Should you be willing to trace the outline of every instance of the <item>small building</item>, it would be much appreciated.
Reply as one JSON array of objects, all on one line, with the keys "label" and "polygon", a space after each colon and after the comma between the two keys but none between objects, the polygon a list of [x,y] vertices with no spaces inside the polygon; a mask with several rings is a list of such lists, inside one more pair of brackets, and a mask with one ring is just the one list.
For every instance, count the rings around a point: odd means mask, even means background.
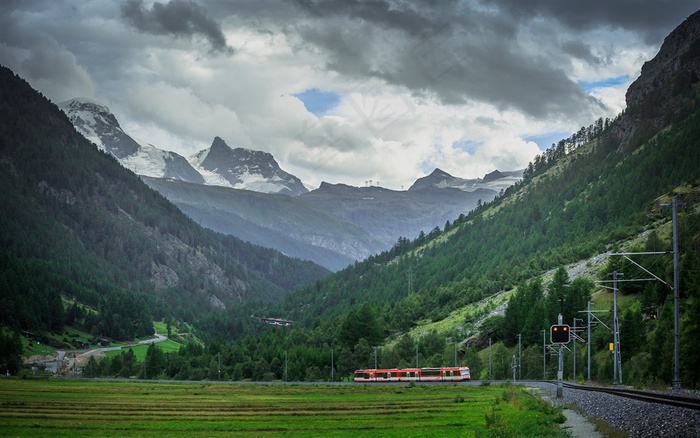
[{"label": "small building", "polygon": [[270,318],[262,317],[258,319],[264,323],[271,325],[288,327],[292,325],[293,321],[286,320],[277,318]]},{"label": "small building", "polygon": [[73,342],[72,342],[75,347],[79,349],[87,349],[89,348],[89,344],[88,343],[81,340],[73,340]]}]

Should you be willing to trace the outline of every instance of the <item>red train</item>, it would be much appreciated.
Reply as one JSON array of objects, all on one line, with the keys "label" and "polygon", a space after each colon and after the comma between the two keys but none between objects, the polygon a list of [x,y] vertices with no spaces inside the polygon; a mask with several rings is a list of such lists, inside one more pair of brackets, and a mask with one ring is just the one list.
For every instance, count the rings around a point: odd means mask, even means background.
[{"label": "red train", "polygon": [[396,368],[390,369],[372,369],[356,370],[354,373],[354,382],[398,382],[421,381],[461,381],[470,380],[470,369],[467,367],[442,367],[440,368],[412,368],[400,369]]}]

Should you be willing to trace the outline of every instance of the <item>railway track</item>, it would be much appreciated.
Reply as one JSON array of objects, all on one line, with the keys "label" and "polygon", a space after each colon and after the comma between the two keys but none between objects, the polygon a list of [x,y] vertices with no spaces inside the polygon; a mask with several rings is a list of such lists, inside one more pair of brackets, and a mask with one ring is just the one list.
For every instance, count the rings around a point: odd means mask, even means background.
[{"label": "railway track", "polygon": [[[654,392],[624,388],[608,387],[601,387],[580,385],[569,383],[563,383],[563,388],[594,392],[600,392],[642,401],[686,408],[696,410],[700,410],[700,398],[696,397],[690,397],[677,394]],[[557,382],[548,382],[555,384]]]}]

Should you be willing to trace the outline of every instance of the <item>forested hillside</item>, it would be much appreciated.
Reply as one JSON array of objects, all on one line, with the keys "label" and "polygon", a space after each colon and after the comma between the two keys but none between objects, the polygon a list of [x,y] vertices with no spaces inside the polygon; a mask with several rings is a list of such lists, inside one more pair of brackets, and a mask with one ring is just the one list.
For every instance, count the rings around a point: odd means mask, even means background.
[{"label": "forested hillside", "polygon": [[[600,120],[554,145],[528,167],[523,182],[507,190],[504,195],[439,230],[413,240],[400,239],[392,250],[368,259],[289,297],[290,317],[310,321],[318,315],[334,316],[345,313],[339,308],[369,301],[384,307],[380,311],[390,332],[405,330],[411,323],[424,317],[436,319],[458,306],[492,294],[551,269],[604,252],[617,242],[631,237],[653,225],[655,217],[649,212],[658,212],[658,198],[678,189],[676,196],[692,193],[700,178],[700,103],[697,85],[700,79],[697,69],[700,41],[694,40],[684,52],[675,54],[681,67],[672,75],[657,78],[662,85],[642,96],[627,97],[636,103],[614,120]],[[690,198],[685,206],[686,211],[693,213],[694,202]],[[689,19],[696,27],[700,14]],[[644,74],[638,81],[650,81]]]},{"label": "forested hillside", "polygon": [[[249,316],[242,304],[254,301],[279,301],[287,292],[324,276],[328,271],[315,264],[286,257],[278,252],[245,243],[235,238],[203,229],[133,174],[77,133],[64,113],[6,68],[0,68],[0,205],[3,213],[0,217],[0,324],[11,329],[34,333],[37,338],[44,332],[60,330],[67,323],[95,335],[120,340],[153,334],[153,319],[170,319],[195,323],[202,332],[213,330],[214,315],[224,310]],[[237,328],[242,331],[249,318],[241,318]]]},{"label": "forested hillside", "polygon": [[[485,346],[487,337],[497,344],[494,353],[494,378],[507,378],[517,334],[523,335],[523,377],[542,377],[542,335],[561,312],[569,325],[590,299],[603,310],[610,310],[610,290],[594,280],[609,281],[607,274],[617,269],[629,279],[642,278],[640,268],[622,257],[612,257],[606,267],[587,278],[570,278],[564,266],[625,247],[629,251],[670,251],[670,208],[661,206],[674,197],[682,204],[679,214],[682,306],[682,379],[685,385],[695,388],[700,360],[692,348],[700,328],[694,317],[700,297],[700,279],[696,261],[700,255],[700,217],[698,211],[700,168],[700,104],[698,64],[700,41],[665,44],[659,58],[678,67],[653,78],[657,70],[648,68],[639,80],[656,84],[652,88],[631,87],[627,110],[613,120],[601,119],[553,145],[527,168],[523,182],[507,190],[502,196],[426,235],[399,239],[392,250],[376,255],[290,294],[282,306],[267,311],[297,322],[294,329],[272,329],[259,338],[250,337],[232,346],[218,345],[232,378],[281,378],[286,354],[290,365],[288,379],[330,378],[330,356],[334,355],[336,371],[345,376],[355,368],[379,366],[448,365],[456,360],[471,367],[477,377],[484,368],[476,350]],[[672,297],[668,284],[673,284],[671,256],[646,256],[637,260],[665,282],[626,283],[620,290],[625,312],[621,316],[624,375],[636,383],[670,383],[673,360]],[[612,336],[601,324],[593,331],[592,348],[597,353],[591,371],[594,379],[610,379],[612,368],[606,347]],[[463,322],[449,331],[429,331],[420,336],[409,336],[408,330],[430,321],[439,321],[459,309],[465,309]],[[476,326],[489,310],[489,297],[514,289],[505,314],[492,316]],[[611,315],[604,313],[600,317],[611,326]],[[700,14],[688,20],[697,28]],[[694,36],[681,26],[681,35]]]}]

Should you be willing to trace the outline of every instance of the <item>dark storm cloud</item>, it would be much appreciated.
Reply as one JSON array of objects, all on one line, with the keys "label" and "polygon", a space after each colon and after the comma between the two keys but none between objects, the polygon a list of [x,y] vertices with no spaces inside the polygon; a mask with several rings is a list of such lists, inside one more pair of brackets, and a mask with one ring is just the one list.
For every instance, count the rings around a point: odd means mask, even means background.
[{"label": "dark storm cloud", "polygon": [[592,52],[591,47],[587,44],[579,40],[569,40],[561,43],[561,48],[563,52],[573,57],[584,61],[592,65],[599,64],[603,62],[603,61],[599,56],[595,56]]},{"label": "dark storm cloud", "polygon": [[[489,103],[502,110],[516,110],[539,119],[547,117],[585,117],[601,111],[601,104],[586,94],[567,72],[572,70],[572,57],[594,68],[605,64],[610,56],[600,47],[594,52],[588,43],[582,41],[581,32],[591,32],[600,29],[618,29],[641,35],[647,43],[660,45],[663,38],[697,7],[696,0],[680,0],[672,2],[628,0],[595,0],[585,1],[535,0],[417,1],[405,2],[386,0],[296,0],[297,9],[307,17],[301,24],[289,26],[306,44],[322,51],[327,55],[326,68],[357,79],[379,78],[391,84],[405,87],[416,96],[431,96],[446,104],[461,104],[470,101]],[[542,41],[541,47],[533,46],[533,41]]]},{"label": "dark storm cloud", "polygon": [[0,1],[0,64],[9,68],[26,80],[34,87],[41,90],[46,96],[57,102],[80,95],[89,95],[95,88],[89,74],[72,53],[56,38],[46,31],[46,27],[36,26],[31,20],[46,17],[56,18],[49,11],[52,3],[43,2],[13,1]]},{"label": "dark storm cloud", "polygon": [[560,68],[553,67],[549,61],[522,54],[516,38],[518,29],[514,23],[500,15],[482,11],[471,10],[458,3],[440,3],[439,14],[419,3],[407,3],[412,7],[422,7],[424,9],[396,11],[380,1],[371,10],[377,13],[367,19],[368,2],[303,2],[311,17],[323,16],[323,19],[295,27],[296,31],[306,43],[322,49],[328,55],[326,68],[357,78],[379,78],[390,84],[404,86],[417,96],[431,96],[446,104],[463,104],[471,100],[489,103],[500,109],[522,111],[533,117],[570,116],[582,112],[581,99],[593,104],[592,99],[586,98],[578,85],[567,77]]},{"label": "dark storm cloud", "polygon": [[699,8],[698,0],[588,0],[579,2],[575,1],[547,0],[479,0],[482,4],[494,7],[498,7],[502,13],[508,13],[513,19],[527,20],[537,16],[549,17],[576,31],[585,30],[604,26],[629,30],[640,33],[647,44],[658,44],[668,33]]},{"label": "dark storm cloud", "polygon": [[225,37],[219,25],[212,19],[207,16],[203,8],[194,3],[178,0],[173,0],[166,4],[154,3],[150,10],[145,9],[142,0],[130,0],[121,7],[122,17],[130,24],[140,31],[158,35],[170,35],[191,37],[196,35],[200,35],[207,39],[211,45],[211,51],[216,52],[233,53],[233,49],[227,45]]},{"label": "dark storm cloud", "polygon": [[313,16],[321,18],[335,16],[359,19],[390,29],[399,29],[411,35],[426,36],[441,32],[450,26],[450,21],[430,12],[430,7],[449,8],[457,2],[453,0],[429,1],[416,1],[401,4],[382,0],[371,1],[363,0],[296,0],[296,4]]}]

